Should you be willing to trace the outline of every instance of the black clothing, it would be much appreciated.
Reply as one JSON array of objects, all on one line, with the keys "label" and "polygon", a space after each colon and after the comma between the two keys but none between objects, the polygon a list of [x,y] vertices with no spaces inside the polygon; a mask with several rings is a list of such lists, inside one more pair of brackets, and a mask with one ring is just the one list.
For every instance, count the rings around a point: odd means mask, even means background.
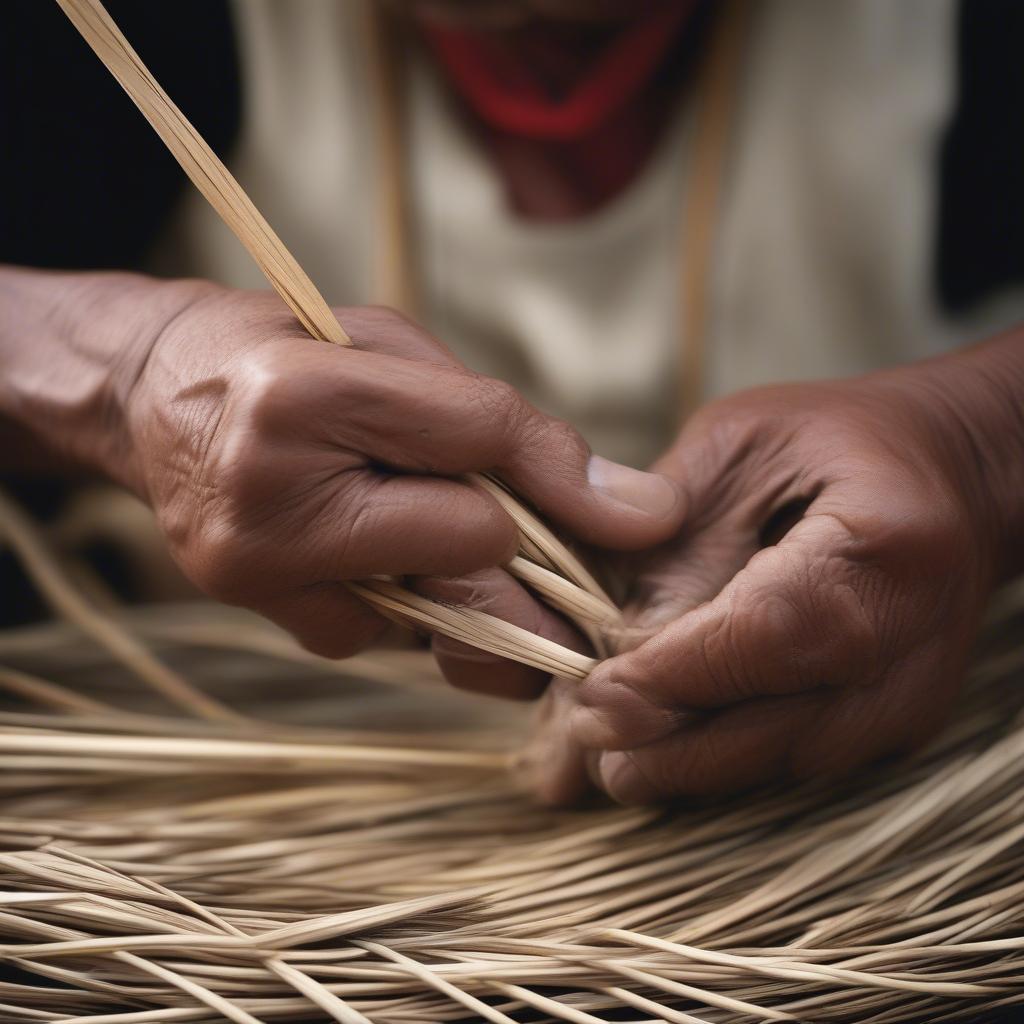
[{"label": "black clothing", "polygon": [[[5,0],[0,6],[0,207],[0,262],[61,269],[139,268],[187,179],[164,145],[53,0]],[[219,0],[107,0],[107,9],[158,80],[217,153],[227,153],[237,133],[240,119],[240,89],[234,37],[227,3]]]}]

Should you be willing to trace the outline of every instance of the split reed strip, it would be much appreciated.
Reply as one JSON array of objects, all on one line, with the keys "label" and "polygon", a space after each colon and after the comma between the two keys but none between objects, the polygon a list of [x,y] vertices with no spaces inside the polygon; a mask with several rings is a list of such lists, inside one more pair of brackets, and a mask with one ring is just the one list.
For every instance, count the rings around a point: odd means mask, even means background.
[{"label": "split reed strip", "polygon": [[323,768],[330,765],[341,765],[353,770],[376,764],[502,770],[508,766],[508,755],[473,751],[459,751],[343,744],[305,744],[187,738],[105,735],[101,737],[48,733],[37,730],[13,732],[0,727],[0,756],[20,754],[37,758],[49,754],[68,758],[104,756],[114,761],[124,757],[139,757],[155,763],[185,761],[193,763],[228,762],[243,766],[249,761],[280,769],[289,766],[296,768]]},{"label": "split reed strip", "polygon": [[365,596],[379,607],[400,617],[442,632],[447,636],[503,657],[511,658],[554,675],[584,679],[596,664],[595,660],[521,628],[475,609],[442,605],[406,591],[389,582],[378,580],[368,580],[350,586],[357,595]]},{"label": "split reed strip", "polygon": [[275,289],[312,337],[348,347],[352,342],[315,286],[220,160],[160,86],[101,4],[92,0],[57,0],[59,6],[146,118],[194,184],[245,247]]},{"label": "split reed strip", "polygon": [[[348,347],[353,343],[318,290],[221,161],[160,86],[98,0],[56,0],[66,15],[143,114],[193,183],[251,255],[265,276],[314,339]],[[548,572],[528,572],[530,586],[579,625],[602,657],[609,652],[601,626],[618,623],[618,610],[576,556],[499,482],[477,473],[469,479],[492,495],[519,526],[522,557],[511,571],[526,580],[524,561],[535,560]],[[384,595],[373,583],[352,587],[367,602],[404,622],[412,621],[482,649],[534,666],[552,661],[552,643],[480,612],[454,623],[441,606],[395,585]],[[579,664],[568,649],[560,647],[553,660]],[[567,591],[574,587],[581,592],[575,597]]]}]

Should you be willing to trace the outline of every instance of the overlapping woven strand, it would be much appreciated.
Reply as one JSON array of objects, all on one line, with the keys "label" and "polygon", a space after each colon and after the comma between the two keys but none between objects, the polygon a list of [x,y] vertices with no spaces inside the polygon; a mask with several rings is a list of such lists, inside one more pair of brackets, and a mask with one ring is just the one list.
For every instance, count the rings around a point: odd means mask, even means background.
[{"label": "overlapping woven strand", "polygon": [[[804,784],[699,806],[641,810],[595,805],[575,812],[536,808],[518,791],[510,767],[526,724],[503,704],[445,690],[420,651],[381,653],[334,664],[307,654],[266,623],[206,605],[99,611],[106,633],[64,622],[0,635],[0,964],[0,1021],[108,1024],[235,1021],[340,1022],[514,1021],[835,1022],[985,1021],[1024,1003],[1024,597],[1003,599],[951,725],[927,751],[835,786]],[[167,697],[115,634],[125,636],[235,714],[217,721],[167,715]],[[0,533],[51,592],[70,588],[35,527],[1,504]]]}]

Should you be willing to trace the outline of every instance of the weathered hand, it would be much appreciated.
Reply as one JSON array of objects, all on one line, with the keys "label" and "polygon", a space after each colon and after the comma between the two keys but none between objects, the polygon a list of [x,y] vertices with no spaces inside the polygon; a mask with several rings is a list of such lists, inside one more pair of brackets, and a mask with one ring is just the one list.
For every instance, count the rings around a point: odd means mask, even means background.
[{"label": "weathered hand", "polygon": [[[668,480],[593,459],[577,432],[531,407],[509,385],[469,372],[436,340],[397,314],[377,307],[336,310],[356,346],[348,350],[310,340],[276,297],[191,282],[179,284],[183,299],[175,315],[141,348],[124,401],[130,456],[123,476],[152,504],[180,567],[202,590],[223,601],[253,608],[285,627],[313,652],[340,658],[365,646],[385,627],[385,620],[350,594],[343,582],[376,574],[461,578],[424,586],[571,643],[571,629],[498,567],[516,551],[513,523],[490,497],[458,478],[469,471],[495,471],[562,528],[590,542],[617,547],[640,546],[670,534],[677,524],[678,491]],[[531,696],[547,682],[539,673],[495,659],[479,659],[444,641],[437,647],[443,665],[449,650],[454,683],[510,696]]]},{"label": "weathered hand", "polygon": [[[990,469],[1024,444],[1019,402],[1005,405],[967,369],[951,359],[845,382],[782,386],[749,391],[710,405],[694,417],[657,469],[677,479],[685,491],[686,519],[682,532],[639,564],[629,612],[639,645],[603,663],[581,684],[560,683],[528,760],[534,787],[546,800],[575,798],[589,776],[615,800],[630,803],[742,789],[773,779],[836,773],[914,746],[930,736],[949,710],[991,586],[1014,568],[1009,511],[1022,507],[1021,472],[991,474]],[[1000,439],[991,428],[1001,420],[1012,433]]]}]

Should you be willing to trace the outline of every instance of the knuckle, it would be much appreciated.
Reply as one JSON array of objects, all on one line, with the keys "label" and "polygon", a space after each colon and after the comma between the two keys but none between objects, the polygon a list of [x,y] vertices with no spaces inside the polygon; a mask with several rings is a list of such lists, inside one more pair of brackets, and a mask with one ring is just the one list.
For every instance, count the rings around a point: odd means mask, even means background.
[{"label": "knuckle", "polygon": [[678,716],[673,708],[658,704],[645,691],[641,677],[629,671],[594,673],[580,685],[579,702],[590,713],[586,723],[600,746],[626,748],[646,744],[669,734],[677,726]]},{"label": "knuckle", "polygon": [[543,457],[547,463],[562,468],[567,474],[571,474],[584,464],[589,456],[590,450],[586,442],[574,427],[565,420],[538,415],[534,418],[534,437],[531,448],[543,448]]},{"label": "knuckle", "polygon": [[861,561],[894,564],[913,564],[926,568],[930,566],[946,566],[956,560],[963,551],[963,542],[969,535],[969,526],[962,503],[949,489],[923,481],[906,473],[891,480],[885,491],[884,502],[871,502],[846,524],[850,553]]},{"label": "knuckle", "polygon": [[961,505],[945,492],[938,492],[915,502],[915,507],[892,526],[893,554],[922,568],[944,574],[955,570],[957,565],[963,565],[962,558],[969,543],[970,530]]},{"label": "knuckle", "polygon": [[334,346],[287,339],[280,343],[272,341],[246,352],[233,372],[231,417],[248,437],[259,439],[303,439],[319,434],[325,421],[333,421],[332,413],[339,409],[357,411],[367,405],[380,405],[380,388],[364,355],[341,350]]},{"label": "knuckle", "polygon": [[[811,633],[803,611],[795,598],[785,591],[772,591],[761,595],[752,605],[747,618],[751,632],[757,641],[757,653],[751,652],[749,671],[776,681],[783,690],[798,689],[811,682],[806,676],[809,637]],[[805,592],[810,600],[815,591],[810,585]]]},{"label": "knuckle", "polygon": [[474,376],[470,382],[471,400],[483,421],[497,423],[505,434],[512,435],[517,434],[521,426],[526,406],[518,391],[511,385],[504,381],[482,376]]},{"label": "knuckle", "polygon": [[455,421],[461,443],[474,451],[474,459],[481,467],[494,468],[514,461],[517,451],[523,446],[524,426],[530,415],[530,408],[514,387],[506,382],[476,374],[462,369],[445,371],[447,375],[438,382],[446,386],[434,396],[434,400],[442,400],[447,408],[457,410]]},{"label": "knuckle", "polygon": [[877,642],[872,616],[860,593],[864,582],[863,573],[839,553],[824,552],[794,559],[788,592],[778,596],[788,607],[780,611],[779,634],[785,647],[779,651],[779,671],[790,669],[795,688],[808,689],[818,685],[838,685],[856,679],[865,666],[873,661]]},{"label": "knuckle", "polygon": [[751,648],[750,667],[777,692],[794,692],[819,686],[858,682],[877,658],[878,638],[871,603],[863,594],[871,582],[862,569],[834,551],[811,554],[782,547],[758,555],[771,570],[763,575],[768,581],[749,592],[738,629],[746,637]]},{"label": "knuckle", "polygon": [[296,403],[307,383],[306,374],[296,373],[296,365],[286,366],[281,352],[268,346],[246,356],[240,377],[242,382],[239,409],[239,416],[258,437],[277,434],[293,425],[299,417],[296,410],[308,408],[308,395],[305,402]]}]

